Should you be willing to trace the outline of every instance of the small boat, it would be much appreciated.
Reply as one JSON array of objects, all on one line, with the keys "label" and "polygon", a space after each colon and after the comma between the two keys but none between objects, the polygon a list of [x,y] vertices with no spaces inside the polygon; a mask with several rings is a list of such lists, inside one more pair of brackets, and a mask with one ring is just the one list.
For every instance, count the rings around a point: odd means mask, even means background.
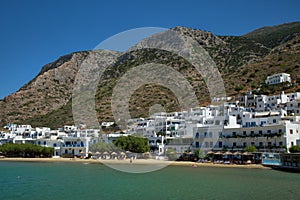
[{"label": "small boat", "polygon": [[271,166],[272,169],[277,170],[289,172],[300,173],[300,167],[296,167],[290,166],[278,165],[280,166]]},{"label": "small boat", "polygon": [[300,154],[298,153],[285,153],[287,154],[282,154],[281,159],[281,165],[272,166],[271,165],[272,169],[284,171],[291,172],[295,172],[300,173]]}]

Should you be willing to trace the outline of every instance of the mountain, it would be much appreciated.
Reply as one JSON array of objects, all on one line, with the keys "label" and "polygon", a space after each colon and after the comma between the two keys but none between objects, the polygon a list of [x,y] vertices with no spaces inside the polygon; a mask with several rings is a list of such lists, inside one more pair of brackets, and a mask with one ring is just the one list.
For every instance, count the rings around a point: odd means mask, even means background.
[{"label": "mountain", "polygon": [[297,36],[300,32],[300,22],[294,22],[290,23],[287,23],[275,26],[269,26],[260,28],[249,33],[243,36],[247,38],[255,41],[260,43],[269,48],[275,48],[275,47],[284,43],[292,39]]},{"label": "mountain", "polygon": [[[82,64],[87,63],[97,66],[105,63],[111,65],[105,70],[97,88],[95,98],[95,107],[99,121],[112,121],[111,98],[114,89],[118,82],[129,70],[146,63],[160,63],[171,67],[180,73],[190,84],[200,105],[210,104],[209,89],[201,75],[187,60],[180,56],[161,49],[143,48],[145,49],[134,48],[124,54],[117,52],[104,50],[82,51],[63,56],[54,62],[44,66],[36,77],[15,93],[4,98],[0,103],[0,118],[2,126],[8,122],[21,123],[29,123],[35,126],[47,126],[55,128],[65,124],[73,124],[72,113],[72,95],[77,72]],[[210,32],[182,27],[176,27],[171,30],[176,32],[180,35],[187,36],[193,39],[196,43],[207,51],[217,66],[223,79],[227,96],[238,96],[250,89],[261,87],[261,91],[267,93],[277,93],[282,90],[289,91],[300,91],[298,84],[300,71],[300,22],[295,22],[276,26],[260,28],[242,36],[218,36]],[[180,110],[180,103],[173,91],[161,85],[149,83],[136,89],[129,100],[129,109],[132,117],[146,117],[151,109],[158,105],[168,112]],[[267,86],[263,84],[266,76],[281,72],[290,73],[294,83],[290,85]],[[140,42],[136,47],[146,42],[150,44],[158,45],[155,34],[153,37]],[[80,83],[86,83],[91,79],[90,75],[80,77]],[[82,117],[89,119],[89,113],[82,112]],[[126,96],[126,92],[118,96]],[[83,93],[87,91],[83,89]]]},{"label": "mountain", "polygon": [[[57,60],[44,66],[36,77],[13,94],[6,97],[0,103],[0,116],[1,124],[8,123],[19,122],[35,117],[42,116],[52,111],[60,109],[68,104],[71,99],[73,90],[74,82],[78,69],[82,62],[92,55],[104,57],[110,62],[114,62],[119,53],[105,50],[106,51],[89,51],[77,52],[63,56]],[[47,123],[40,125],[47,125]]]}]

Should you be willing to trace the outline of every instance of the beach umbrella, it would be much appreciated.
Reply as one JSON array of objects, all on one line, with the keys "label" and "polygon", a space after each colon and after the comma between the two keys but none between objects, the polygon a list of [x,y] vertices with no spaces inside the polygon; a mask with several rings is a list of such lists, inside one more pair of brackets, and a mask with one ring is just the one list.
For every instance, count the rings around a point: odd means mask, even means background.
[{"label": "beach umbrella", "polygon": [[100,155],[101,154],[98,150],[95,154],[96,155]]},{"label": "beach umbrella", "polygon": [[228,151],[223,154],[225,155],[231,155],[233,154],[229,151]]},{"label": "beach umbrella", "polygon": [[210,155],[215,153],[212,151],[210,151],[206,154],[210,154]]},{"label": "beach umbrella", "polygon": [[123,152],[119,152],[118,156],[120,160],[121,159],[125,159],[126,158],[126,154]]},{"label": "beach umbrella", "polygon": [[215,155],[219,155],[223,154],[219,151],[215,153],[213,154]]},{"label": "beach umbrella", "polygon": [[248,152],[244,152],[242,155],[248,156],[249,154],[249,156],[254,154]]}]

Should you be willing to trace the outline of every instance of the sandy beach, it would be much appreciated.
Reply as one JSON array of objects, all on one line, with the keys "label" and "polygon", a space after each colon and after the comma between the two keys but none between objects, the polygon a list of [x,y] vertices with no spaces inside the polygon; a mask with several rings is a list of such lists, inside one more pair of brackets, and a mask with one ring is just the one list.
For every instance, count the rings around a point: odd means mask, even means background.
[{"label": "sandy beach", "polygon": [[94,159],[64,158],[1,158],[0,161],[23,162],[63,162],[74,163],[79,162],[77,163],[106,164],[118,164],[147,165],[168,165],[175,166],[196,167],[209,167],[230,168],[237,168],[258,169],[271,169],[269,168],[261,165],[253,164],[246,165],[224,164],[202,163],[189,162],[175,161],[169,161],[150,159],[136,159],[131,163],[130,164],[130,159],[120,160],[112,160]]}]

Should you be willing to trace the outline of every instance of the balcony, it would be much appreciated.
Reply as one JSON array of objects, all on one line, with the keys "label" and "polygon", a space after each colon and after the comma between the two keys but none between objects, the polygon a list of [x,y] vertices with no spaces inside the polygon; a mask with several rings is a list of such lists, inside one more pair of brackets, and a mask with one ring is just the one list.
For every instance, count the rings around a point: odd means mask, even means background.
[{"label": "balcony", "polygon": [[281,137],[285,135],[284,133],[272,133],[260,134],[254,133],[256,134],[244,135],[223,135],[223,138],[229,138],[227,139],[232,138],[254,138],[265,137],[270,138],[277,137]]},{"label": "balcony", "polygon": [[62,147],[85,147],[85,145],[83,144],[62,144]]}]

